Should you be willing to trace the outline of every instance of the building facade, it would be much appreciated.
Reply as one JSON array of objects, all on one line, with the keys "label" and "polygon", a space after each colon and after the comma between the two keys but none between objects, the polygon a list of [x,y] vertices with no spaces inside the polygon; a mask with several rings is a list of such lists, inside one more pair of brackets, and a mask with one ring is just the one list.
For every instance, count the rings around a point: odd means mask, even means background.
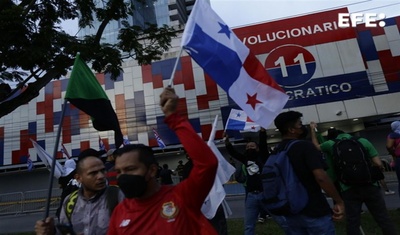
[{"label": "building facade", "polygon": [[170,20],[170,25],[173,26],[183,25],[187,22],[188,18],[189,15],[194,5],[195,1],[196,0],[170,0],[168,8],[169,8]]},{"label": "building facade", "polygon": [[[358,132],[372,138],[382,155],[385,150],[382,144],[389,129],[373,129],[381,133],[379,137],[365,129],[367,123],[378,123],[384,117],[391,117],[400,111],[398,103],[400,96],[400,17],[385,19],[385,28],[367,28],[363,25],[359,25],[355,28],[339,28],[336,21],[338,12],[346,12],[346,8],[238,28],[234,30],[237,35],[257,56],[268,72],[285,90],[291,98],[284,109],[300,111],[304,114],[303,123],[314,121],[325,124],[320,126],[322,131],[332,125],[350,132]],[[180,149],[180,144],[177,138],[163,122],[163,115],[159,107],[159,95],[167,85],[180,48],[180,37],[172,41],[172,47],[162,60],[140,67],[135,60],[126,60],[123,65],[123,72],[115,82],[111,81],[107,74],[96,74],[97,79],[104,88],[118,116],[123,134],[133,143],[143,143],[159,149],[152,129],[157,131],[169,149]],[[38,97],[6,116],[0,119],[0,168],[26,166],[27,155],[37,164],[41,163],[29,139],[37,141],[48,153],[53,153],[55,139],[68,80],[63,79],[49,83],[40,93]],[[183,55],[180,59],[174,79],[174,87],[180,98],[179,111],[188,118],[196,131],[204,140],[208,139],[214,118],[219,115],[216,139],[222,139],[226,119],[231,109],[236,106],[222,89],[187,55]],[[68,104],[60,141],[71,155],[78,155],[81,149],[90,148],[99,149],[99,136],[108,149],[114,147],[113,138],[113,131],[98,132],[92,126],[89,116]],[[280,140],[272,124],[268,130],[269,142],[272,144]],[[241,139],[247,136],[234,132],[232,138]],[[63,157],[60,151],[58,157]]]},{"label": "building facade", "polygon": [[[158,1],[150,0],[126,0],[125,2],[134,10],[133,15],[129,16],[127,20],[130,25],[134,25],[139,26],[145,28],[147,23],[154,24],[158,26],[167,25],[171,25],[170,17],[169,6],[168,0],[156,0]],[[122,26],[121,21],[114,21],[109,22],[104,30],[103,36],[101,40],[104,43],[108,43],[115,44],[118,40],[118,33]],[[88,27],[84,28],[79,31],[79,36],[81,37],[89,35],[95,35],[101,23],[101,22],[95,20],[93,23],[93,27]],[[96,7],[101,8],[105,7],[106,2],[102,1],[96,1]]]}]

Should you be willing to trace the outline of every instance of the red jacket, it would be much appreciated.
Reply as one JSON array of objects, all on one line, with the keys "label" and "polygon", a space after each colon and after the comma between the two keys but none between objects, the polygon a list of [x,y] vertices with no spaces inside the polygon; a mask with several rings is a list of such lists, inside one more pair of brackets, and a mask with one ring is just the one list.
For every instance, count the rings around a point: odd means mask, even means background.
[{"label": "red jacket", "polygon": [[201,211],[201,207],[213,184],[218,164],[217,158],[201,138],[197,135],[188,121],[176,114],[172,114],[164,120],[177,135],[185,149],[193,161],[193,168],[188,178],[175,186],[162,186],[160,190],[156,194],[149,198],[143,199],[126,199],[115,208],[109,225],[108,235],[128,235],[132,234],[137,235],[150,235],[154,234],[177,235],[213,235],[217,233],[209,222],[204,216]]}]

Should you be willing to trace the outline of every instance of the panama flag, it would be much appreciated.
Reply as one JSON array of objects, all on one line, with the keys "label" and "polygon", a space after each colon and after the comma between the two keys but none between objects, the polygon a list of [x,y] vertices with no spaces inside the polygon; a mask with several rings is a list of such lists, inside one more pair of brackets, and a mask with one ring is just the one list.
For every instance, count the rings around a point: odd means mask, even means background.
[{"label": "panama flag", "polygon": [[165,148],[166,146],[165,144],[159,135],[157,131],[153,128],[153,132],[158,144],[161,149]]},{"label": "panama flag", "polygon": [[229,116],[227,120],[225,129],[228,130],[232,130],[249,131],[256,132],[260,130],[260,126],[252,121],[246,114],[244,111],[235,109],[231,109],[230,115]]},{"label": "panama flag", "polygon": [[226,91],[229,95],[243,110],[252,120],[264,128],[268,128],[272,121],[282,110],[289,98],[280,86],[271,78],[257,58],[250,51],[237,37],[224,22],[211,8],[204,0],[198,0],[195,4],[185,28],[182,39],[182,46],[190,55],[219,86]]}]

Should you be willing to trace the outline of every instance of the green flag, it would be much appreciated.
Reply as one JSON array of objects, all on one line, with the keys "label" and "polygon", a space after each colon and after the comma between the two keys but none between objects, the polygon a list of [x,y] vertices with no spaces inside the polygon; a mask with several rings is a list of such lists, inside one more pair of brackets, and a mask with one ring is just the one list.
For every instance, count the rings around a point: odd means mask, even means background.
[{"label": "green flag", "polygon": [[73,105],[87,114],[91,117],[94,128],[99,131],[114,130],[115,144],[116,148],[120,147],[123,142],[123,137],[117,116],[105,92],[92,72],[85,62],[80,59],[80,55],[78,54],[75,60],[74,65],[68,85],[65,98]]}]

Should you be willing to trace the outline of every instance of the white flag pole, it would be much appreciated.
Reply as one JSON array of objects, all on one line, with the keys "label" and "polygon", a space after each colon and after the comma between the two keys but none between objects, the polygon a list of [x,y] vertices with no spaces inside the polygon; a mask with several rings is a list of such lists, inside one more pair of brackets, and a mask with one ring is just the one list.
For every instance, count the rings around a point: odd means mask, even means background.
[{"label": "white flag pole", "polygon": [[217,126],[218,119],[218,115],[216,115],[215,120],[214,120],[212,128],[208,142],[213,142],[215,138]]},{"label": "white flag pole", "polygon": [[171,76],[169,82],[168,87],[172,87],[173,83],[173,81],[176,70],[178,63],[183,52],[183,47],[181,47],[178,55],[175,62]]},{"label": "white flag pole", "polygon": [[226,131],[230,118],[229,119],[230,115],[229,114],[228,120],[227,118],[226,124],[224,128],[224,133]]}]

